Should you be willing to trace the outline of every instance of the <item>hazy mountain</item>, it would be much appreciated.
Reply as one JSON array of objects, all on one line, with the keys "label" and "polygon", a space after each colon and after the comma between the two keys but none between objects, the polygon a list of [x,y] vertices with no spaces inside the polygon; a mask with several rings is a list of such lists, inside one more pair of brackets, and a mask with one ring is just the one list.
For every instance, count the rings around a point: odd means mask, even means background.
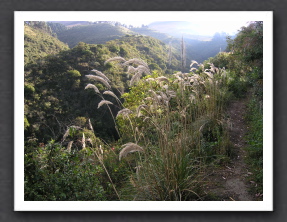
[{"label": "hazy mountain", "polygon": [[196,40],[207,41],[211,40],[212,36],[207,36],[199,35],[197,31],[196,30],[198,29],[197,25],[190,22],[180,21],[162,21],[158,22],[154,22],[148,25],[149,28],[155,30],[159,32],[168,34],[175,37],[180,38],[183,36],[186,38],[194,39]]},{"label": "hazy mountain", "polygon": [[103,44],[111,40],[118,39],[128,34],[134,34],[133,32],[126,28],[122,26],[115,26],[111,24],[103,23],[97,23],[99,24],[85,25],[75,26],[66,30],[62,32],[58,33],[58,38],[63,42],[67,43],[70,47],[74,47],[76,45],[80,42],[83,42],[91,44]]},{"label": "hazy mountain", "polygon": [[88,25],[91,23],[87,21],[49,21],[49,23],[58,23],[66,26],[67,27],[71,27],[81,25]]},{"label": "hazy mountain", "polygon": [[[173,53],[179,54],[181,47],[181,40],[183,36],[185,44],[187,64],[192,60],[202,62],[207,59],[216,55],[220,50],[224,51],[226,46],[225,35],[220,34],[221,38],[218,42],[218,36],[215,38],[211,36],[201,36],[196,34],[196,25],[189,22],[156,22],[152,23],[148,26],[144,26],[137,28],[125,25],[118,22],[99,22],[91,23],[87,22],[83,23],[68,21],[70,22],[60,22],[65,28],[62,26],[57,26],[55,30],[54,25],[52,28],[60,40],[66,43],[72,48],[80,42],[83,42],[91,44],[103,44],[111,40],[119,39],[126,35],[139,35],[150,36],[157,39],[174,48]],[[79,24],[76,26],[72,26],[71,25]],[[67,26],[72,27],[68,29]]]}]

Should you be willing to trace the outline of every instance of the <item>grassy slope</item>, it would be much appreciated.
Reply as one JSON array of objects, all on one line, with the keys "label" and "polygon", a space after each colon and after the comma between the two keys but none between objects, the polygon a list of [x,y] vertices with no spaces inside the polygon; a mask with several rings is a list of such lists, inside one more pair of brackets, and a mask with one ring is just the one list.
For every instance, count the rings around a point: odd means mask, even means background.
[{"label": "grassy slope", "polygon": [[37,59],[43,58],[44,57],[50,54],[55,54],[63,50],[67,50],[69,47],[65,44],[56,38],[39,29],[37,29],[27,25],[25,25],[24,36],[25,43],[24,47],[24,51],[25,55],[24,54],[25,65],[29,63],[35,63]]}]

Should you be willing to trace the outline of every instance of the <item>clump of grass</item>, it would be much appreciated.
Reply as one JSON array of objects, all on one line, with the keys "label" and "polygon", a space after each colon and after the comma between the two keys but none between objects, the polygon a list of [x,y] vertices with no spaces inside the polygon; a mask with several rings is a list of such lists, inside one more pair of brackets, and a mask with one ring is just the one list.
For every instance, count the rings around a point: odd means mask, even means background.
[{"label": "clump of grass", "polygon": [[[137,151],[138,155],[133,155],[135,167],[131,172],[130,180],[136,192],[135,200],[201,200],[199,192],[198,193],[207,160],[210,156],[215,157],[227,152],[227,139],[224,121],[222,114],[228,94],[226,84],[227,80],[225,70],[216,68],[213,64],[209,64],[210,68],[205,70],[203,64],[192,61],[190,73],[178,72],[169,78],[165,76],[148,76],[142,80],[143,73],[150,74],[148,66],[144,61],[137,59],[126,60],[120,57],[116,57],[107,61],[117,61],[123,66],[127,66],[127,74],[132,75],[130,83],[132,87],[130,94],[132,98],[125,97],[126,101],[123,105],[115,94],[109,89],[102,94],[114,97],[118,101],[121,108],[116,117],[121,129],[122,141],[129,142],[124,145],[119,153],[119,161],[125,161],[129,154]],[[103,73],[93,70],[98,76],[88,75],[89,79],[97,81],[110,89],[108,82]],[[109,107],[112,103],[104,98],[93,86],[89,85],[85,88],[93,88],[102,99],[98,106],[106,105]],[[200,69],[193,68],[194,63],[198,65]],[[133,91],[141,93],[133,95]],[[108,169],[103,165],[104,170]]]},{"label": "clump of grass", "polygon": [[[145,80],[141,81],[132,89],[141,91],[146,96],[139,101],[138,105],[129,107],[129,103],[123,103],[132,111],[125,114],[126,124],[122,124],[122,129],[125,135],[129,135],[126,139],[135,141],[145,147],[145,152],[136,160],[140,168],[131,178],[133,185],[137,190],[137,196],[138,200],[200,200],[200,196],[197,192],[208,156],[213,156],[224,155],[227,151],[228,137],[224,134],[226,126],[222,114],[225,104],[227,93],[225,70],[219,69],[210,64],[212,68],[208,69],[197,70],[196,73],[185,73],[179,72],[173,75],[174,77],[170,79],[164,76],[153,78],[149,77]],[[117,119],[124,121],[120,114]]]}]

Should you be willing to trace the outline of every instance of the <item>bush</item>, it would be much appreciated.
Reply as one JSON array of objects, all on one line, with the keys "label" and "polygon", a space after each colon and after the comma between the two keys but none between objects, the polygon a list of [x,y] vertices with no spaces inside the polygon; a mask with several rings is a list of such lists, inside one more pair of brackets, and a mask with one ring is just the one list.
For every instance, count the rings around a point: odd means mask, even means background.
[{"label": "bush", "polygon": [[40,147],[35,147],[36,144],[25,145],[25,201],[49,201],[53,200],[58,201],[75,201],[79,200],[84,201],[93,200],[91,201],[102,200],[106,200],[105,191],[101,183],[101,176],[103,172],[102,168],[95,159],[92,151],[88,150],[79,152],[68,152],[60,145],[52,141],[45,146],[43,143]]}]

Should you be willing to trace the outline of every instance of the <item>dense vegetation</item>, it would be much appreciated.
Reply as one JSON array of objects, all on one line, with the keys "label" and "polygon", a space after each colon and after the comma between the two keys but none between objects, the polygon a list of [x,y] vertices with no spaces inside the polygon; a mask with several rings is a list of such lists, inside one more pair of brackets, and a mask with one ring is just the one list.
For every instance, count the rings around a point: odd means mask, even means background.
[{"label": "dense vegetation", "polygon": [[36,63],[38,59],[44,58],[46,56],[51,54],[55,54],[63,50],[65,50],[69,48],[68,46],[56,38],[51,29],[45,22],[29,22],[29,25],[25,23],[24,36],[25,43],[24,48],[24,54],[25,52],[24,59],[25,65],[29,63]]},{"label": "dense vegetation", "polygon": [[71,48],[77,45],[78,42],[83,42],[91,44],[103,44],[110,40],[118,39],[118,38],[122,37],[127,34],[133,34],[133,32],[126,28],[121,26],[114,26],[110,24],[104,23],[99,23],[101,24],[83,25],[79,26],[75,26],[73,27],[57,33],[59,39],[63,42],[67,43]]},{"label": "dense vegetation", "polygon": [[[56,54],[47,56],[32,64],[26,64],[25,69],[25,200],[203,200],[207,199],[202,188],[206,167],[211,164],[224,162],[231,157],[233,146],[229,141],[228,130],[228,120],[225,111],[230,99],[243,96],[251,86],[253,93],[250,108],[249,122],[251,130],[248,136],[250,155],[257,183],[262,186],[262,132],[262,95],[262,23],[256,22],[242,29],[235,39],[229,39],[228,52],[222,52],[202,63],[193,60],[189,71],[182,70],[182,58],[175,50],[170,58],[169,47],[161,41],[148,36],[130,35],[101,44],[78,43],[74,48],[64,50]],[[24,27],[31,30],[30,24]],[[254,158],[260,161],[253,162]]]}]

